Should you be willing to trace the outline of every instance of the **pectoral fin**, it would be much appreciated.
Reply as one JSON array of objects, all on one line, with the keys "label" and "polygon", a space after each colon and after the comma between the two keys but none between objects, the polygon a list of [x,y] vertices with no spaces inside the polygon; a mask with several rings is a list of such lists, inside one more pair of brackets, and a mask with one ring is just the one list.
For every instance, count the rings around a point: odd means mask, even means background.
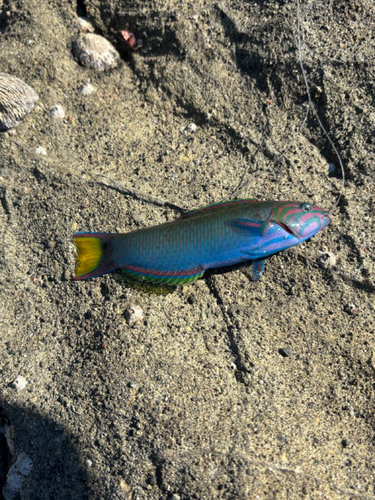
[{"label": "pectoral fin", "polygon": [[269,226],[269,221],[264,221],[249,219],[241,219],[237,218],[227,222],[228,225],[235,231],[245,235],[256,237],[262,237],[266,232]]},{"label": "pectoral fin", "polygon": [[262,276],[265,270],[265,259],[254,259],[252,265],[252,277],[254,281],[258,281]]}]

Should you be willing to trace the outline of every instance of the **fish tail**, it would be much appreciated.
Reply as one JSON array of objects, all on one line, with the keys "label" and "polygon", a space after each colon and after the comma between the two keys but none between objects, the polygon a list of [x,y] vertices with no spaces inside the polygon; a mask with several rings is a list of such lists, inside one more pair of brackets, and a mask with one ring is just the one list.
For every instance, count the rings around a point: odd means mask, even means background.
[{"label": "fish tail", "polygon": [[77,257],[74,280],[81,280],[98,277],[117,269],[119,267],[112,260],[113,247],[112,242],[114,235],[109,233],[76,233],[73,236],[77,251]]}]

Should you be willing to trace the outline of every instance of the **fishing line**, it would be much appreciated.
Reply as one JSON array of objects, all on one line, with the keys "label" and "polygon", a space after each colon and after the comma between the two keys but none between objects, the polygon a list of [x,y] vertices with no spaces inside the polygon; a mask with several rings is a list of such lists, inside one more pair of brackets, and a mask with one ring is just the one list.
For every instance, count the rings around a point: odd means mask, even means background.
[{"label": "fishing line", "polygon": [[308,100],[308,104],[305,116],[300,127],[299,132],[301,132],[307,121],[310,110],[312,111],[321,129],[336,155],[341,169],[342,177],[342,189],[335,203],[329,212],[332,212],[333,209],[337,207],[343,194],[343,191],[345,187],[345,171],[341,157],[330,136],[324,126],[321,120],[314,104],[311,98],[311,94],[306,72],[304,66],[302,56],[302,38],[301,34],[302,30],[301,25],[301,11],[300,0],[297,0],[297,29],[298,51],[298,62],[300,66],[306,89]]},{"label": "fishing line", "polygon": [[[305,68],[303,63],[302,52],[302,34],[301,9],[300,0],[297,0],[297,40],[298,56],[297,58],[305,85],[308,103],[305,115],[299,128],[297,128],[296,132],[301,133],[307,122],[311,110],[315,117],[320,128],[328,141],[336,156],[341,169],[342,179],[342,188],[335,203],[329,211],[332,212],[338,205],[341,199],[345,185],[345,171],[341,157],[334,143],[323,124],[318,113],[311,97],[310,85],[309,85]],[[229,15],[229,11],[223,0],[220,0],[219,2],[223,10],[239,31],[247,32],[239,26],[238,22]],[[237,195],[242,188],[244,179],[249,170],[249,165],[244,170],[239,183],[233,193]],[[251,159],[254,160],[256,156],[262,148],[265,142],[265,136],[261,143],[253,154]]]}]

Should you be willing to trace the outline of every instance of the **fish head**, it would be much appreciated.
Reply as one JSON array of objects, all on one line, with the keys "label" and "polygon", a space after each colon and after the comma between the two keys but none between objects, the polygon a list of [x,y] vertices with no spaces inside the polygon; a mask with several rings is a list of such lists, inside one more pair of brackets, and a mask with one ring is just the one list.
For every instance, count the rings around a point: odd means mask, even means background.
[{"label": "fish head", "polygon": [[310,238],[323,229],[331,222],[328,211],[325,210],[318,206],[309,203],[301,202],[278,202],[276,206],[271,209],[269,221],[275,223],[285,230],[286,232],[302,241]]}]

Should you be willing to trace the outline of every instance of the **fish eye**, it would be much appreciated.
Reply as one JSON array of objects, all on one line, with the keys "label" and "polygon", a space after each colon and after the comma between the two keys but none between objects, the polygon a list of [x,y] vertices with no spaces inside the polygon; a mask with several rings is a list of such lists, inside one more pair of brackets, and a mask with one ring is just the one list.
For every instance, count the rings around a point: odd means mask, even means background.
[{"label": "fish eye", "polygon": [[304,203],[300,205],[300,208],[306,212],[308,212],[312,209],[312,205],[308,203]]}]

